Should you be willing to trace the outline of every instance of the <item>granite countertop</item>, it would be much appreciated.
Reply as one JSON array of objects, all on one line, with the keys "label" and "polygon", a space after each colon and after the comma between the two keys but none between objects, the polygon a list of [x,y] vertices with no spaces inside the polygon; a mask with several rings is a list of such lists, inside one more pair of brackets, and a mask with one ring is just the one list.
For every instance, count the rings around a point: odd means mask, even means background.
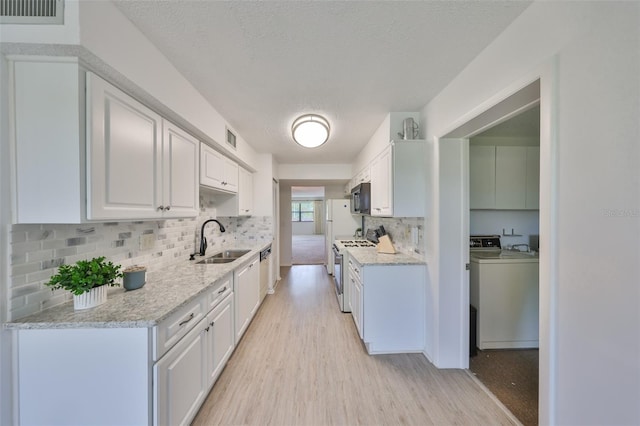
[{"label": "granite countertop", "polygon": [[[226,245],[223,250],[244,249],[252,249],[249,253],[232,262],[224,264],[195,264],[195,261],[185,261],[147,274],[145,287],[131,291],[126,291],[122,288],[109,291],[107,303],[87,310],[74,311],[72,301],[62,304],[33,315],[4,324],[6,329],[94,328],[142,328],[153,327],[183,306],[189,303],[222,278],[249,260],[270,244],[270,243]],[[217,251],[213,251],[208,255],[214,255]]]},{"label": "granite countertop", "polygon": [[426,265],[426,262],[422,259],[403,253],[398,252],[395,254],[378,253],[375,247],[346,247],[337,241],[335,242],[341,251],[346,251],[359,263],[364,266],[365,265]]}]

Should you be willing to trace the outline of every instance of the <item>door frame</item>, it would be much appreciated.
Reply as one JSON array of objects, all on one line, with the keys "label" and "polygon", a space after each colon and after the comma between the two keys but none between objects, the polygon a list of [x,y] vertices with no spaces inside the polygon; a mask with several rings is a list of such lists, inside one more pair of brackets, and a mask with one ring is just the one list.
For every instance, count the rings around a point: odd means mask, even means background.
[{"label": "door frame", "polygon": [[[443,195],[451,195],[466,200],[466,209],[433,212],[438,222],[437,239],[438,315],[438,336],[434,353],[436,365],[446,367],[468,368],[469,316],[469,274],[464,266],[468,263],[469,216],[468,207],[468,142],[468,138],[508,119],[530,107],[533,102],[540,102],[540,219],[539,343],[539,418],[542,423],[553,423],[552,415],[555,411],[556,366],[557,338],[557,246],[556,242],[557,216],[557,145],[556,104],[557,64],[555,58],[499,92],[457,120],[433,140],[436,153],[440,152],[446,144],[456,140],[461,148],[454,161],[442,162],[448,158],[438,158],[438,179],[435,189],[439,207]],[[450,339],[443,335],[445,328],[458,330],[458,342],[446,342]],[[453,264],[445,259],[456,259],[461,263]],[[446,239],[453,234],[453,243]],[[455,182],[456,175],[460,182]]]}]

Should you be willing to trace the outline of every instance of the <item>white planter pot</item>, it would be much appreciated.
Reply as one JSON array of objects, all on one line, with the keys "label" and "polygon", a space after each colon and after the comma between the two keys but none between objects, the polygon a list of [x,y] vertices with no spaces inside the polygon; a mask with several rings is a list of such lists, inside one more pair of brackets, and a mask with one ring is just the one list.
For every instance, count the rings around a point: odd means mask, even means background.
[{"label": "white planter pot", "polygon": [[93,288],[88,292],[78,295],[73,295],[74,305],[74,309],[79,310],[88,309],[102,304],[106,302],[107,298],[107,285],[102,286]]}]

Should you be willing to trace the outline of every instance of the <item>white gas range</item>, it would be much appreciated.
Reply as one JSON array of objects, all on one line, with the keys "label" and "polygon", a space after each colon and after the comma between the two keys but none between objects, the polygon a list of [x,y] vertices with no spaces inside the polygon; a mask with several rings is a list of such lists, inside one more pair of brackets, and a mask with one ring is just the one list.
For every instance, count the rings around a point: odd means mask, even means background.
[{"label": "white gas range", "polygon": [[333,245],[334,282],[335,282],[336,293],[340,309],[343,312],[351,312],[349,304],[349,286],[344,285],[345,281],[344,277],[345,273],[344,267],[347,254],[347,249],[352,248],[370,248],[375,249],[376,245],[368,240],[358,239],[352,239],[348,240],[336,240]]}]

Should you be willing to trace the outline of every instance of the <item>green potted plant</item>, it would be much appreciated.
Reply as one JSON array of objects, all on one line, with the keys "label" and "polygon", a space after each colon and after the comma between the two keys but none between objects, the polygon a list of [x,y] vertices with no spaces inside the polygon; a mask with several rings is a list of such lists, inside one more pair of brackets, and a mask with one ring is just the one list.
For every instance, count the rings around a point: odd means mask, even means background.
[{"label": "green potted plant", "polygon": [[53,275],[50,280],[46,285],[51,287],[53,290],[60,289],[69,290],[74,296],[74,309],[78,310],[91,308],[99,305],[103,303],[107,300],[107,286],[118,286],[116,279],[120,278],[124,275],[120,271],[121,266],[105,260],[105,257],[97,257],[90,260],[81,260],[72,265],[61,265],[58,269],[57,274]]}]

